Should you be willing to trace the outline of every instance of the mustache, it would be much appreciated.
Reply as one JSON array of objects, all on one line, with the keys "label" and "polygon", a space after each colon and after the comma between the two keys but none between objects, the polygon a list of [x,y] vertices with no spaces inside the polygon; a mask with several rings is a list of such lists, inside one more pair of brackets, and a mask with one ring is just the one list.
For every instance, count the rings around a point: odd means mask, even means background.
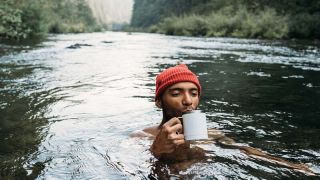
[{"label": "mustache", "polygon": [[174,117],[181,117],[183,114],[183,112],[179,111],[171,111],[170,113],[168,112],[165,113],[168,120]]},{"label": "mustache", "polygon": [[171,109],[163,108],[163,118],[164,122],[166,122],[175,117],[181,117],[183,113],[182,111],[176,110]]},{"label": "mustache", "polygon": [[198,109],[196,108],[189,109],[191,108],[189,108],[185,110],[169,110],[165,108],[163,108],[163,112],[166,120],[167,119],[168,120],[174,117],[180,117],[184,114],[186,114],[191,111]]}]

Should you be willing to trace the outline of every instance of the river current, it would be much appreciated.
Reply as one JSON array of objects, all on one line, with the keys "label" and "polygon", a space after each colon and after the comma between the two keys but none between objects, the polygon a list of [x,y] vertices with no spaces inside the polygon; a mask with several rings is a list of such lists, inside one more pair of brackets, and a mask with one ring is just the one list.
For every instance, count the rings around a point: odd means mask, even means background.
[{"label": "river current", "polygon": [[[239,39],[231,38],[180,37],[155,34],[115,32],[99,33],[58,35],[50,35],[46,40],[35,43],[30,42],[19,44],[0,44],[0,178],[34,179],[148,179],[153,177],[172,179],[247,179],[320,178],[320,42],[288,40],[289,41]],[[306,164],[316,175],[312,177],[303,172],[284,167],[266,160],[256,159],[247,155],[238,149],[229,149],[212,143],[195,145],[205,150],[207,159],[193,163],[186,168],[180,169],[155,159],[150,153],[148,149],[152,141],[147,138],[131,138],[130,133],[160,123],[162,113],[154,104],[155,76],[164,69],[178,63],[184,63],[199,76],[203,91],[199,108],[207,115],[208,128],[219,129],[238,143],[262,150],[264,152],[291,162]]]}]

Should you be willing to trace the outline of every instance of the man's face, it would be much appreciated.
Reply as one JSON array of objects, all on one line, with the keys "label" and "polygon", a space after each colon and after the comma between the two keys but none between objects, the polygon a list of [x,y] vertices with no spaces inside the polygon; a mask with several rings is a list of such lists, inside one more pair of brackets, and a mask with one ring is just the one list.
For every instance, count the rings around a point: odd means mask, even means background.
[{"label": "man's face", "polygon": [[174,117],[181,117],[183,113],[194,110],[196,109],[199,103],[199,91],[197,87],[194,83],[190,82],[181,82],[173,85],[167,88],[163,94],[160,101],[158,99],[156,103],[158,107],[162,107],[164,114],[164,120],[168,120]]}]

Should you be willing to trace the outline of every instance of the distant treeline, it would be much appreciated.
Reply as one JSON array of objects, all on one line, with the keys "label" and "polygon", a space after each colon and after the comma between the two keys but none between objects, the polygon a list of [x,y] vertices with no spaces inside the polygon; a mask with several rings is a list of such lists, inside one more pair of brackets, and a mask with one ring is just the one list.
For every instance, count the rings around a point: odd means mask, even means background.
[{"label": "distant treeline", "polygon": [[74,33],[83,32],[89,32],[97,30],[100,28],[97,24],[87,3],[83,0],[1,0],[0,7],[0,39],[20,39],[34,36],[43,35],[47,33],[66,33],[70,32]]},{"label": "distant treeline", "polygon": [[162,33],[173,35],[204,36],[224,36],[254,38],[267,38],[274,39],[289,38],[320,39],[320,0],[292,0],[288,1],[282,0],[151,0],[135,0],[131,22],[132,28],[138,28],[147,29],[151,32]]}]

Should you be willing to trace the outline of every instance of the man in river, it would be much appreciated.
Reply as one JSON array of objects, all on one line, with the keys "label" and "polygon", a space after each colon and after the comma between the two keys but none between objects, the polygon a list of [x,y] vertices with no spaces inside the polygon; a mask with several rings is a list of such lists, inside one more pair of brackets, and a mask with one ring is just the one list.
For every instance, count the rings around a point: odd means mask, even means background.
[{"label": "man in river", "polygon": [[[185,113],[197,109],[202,91],[200,83],[196,75],[188,69],[187,65],[181,64],[176,66],[168,68],[159,74],[156,79],[156,85],[155,102],[156,106],[162,109],[163,117],[159,126],[150,127],[143,130],[143,132],[134,134],[134,136],[147,136],[154,139],[150,149],[151,153],[158,159],[164,161],[177,162],[181,162],[179,168],[185,168],[194,162],[205,159],[205,151],[197,146],[191,148],[190,142],[185,140],[183,132],[183,126],[179,118]],[[287,161],[270,155],[257,149],[246,146],[238,145],[231,139],[227,137],[220,131],[212,129],[208,129],[209,139],[206,143],[210,142],[216,143],[226,148],[239,149],[252,157],[267,160],[270,162],[282,165],[286,167],[305,172],[310,175],[314,174],[306,165],[293,163]]]}]

